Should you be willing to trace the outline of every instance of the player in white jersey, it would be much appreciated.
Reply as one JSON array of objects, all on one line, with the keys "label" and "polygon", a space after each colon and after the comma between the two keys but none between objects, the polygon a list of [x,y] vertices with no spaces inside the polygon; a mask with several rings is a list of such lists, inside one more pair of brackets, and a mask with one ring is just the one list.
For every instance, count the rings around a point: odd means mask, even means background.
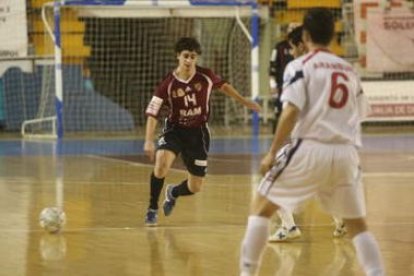
[{"label": "player in white jersey", "polygon": [[[295,60],[288,65],[285,72],[283,97],[284,107],[270,150],[261,161],[261,172],[265,174],[258,188],[257,195],[253,201],[245,235],[243,240],[240,261],[241,275],[255,275],[258,267],[260,258],[267,241],[270,217],[280,208],[291,211],[307,200],[316,196],[328,212],[335,216],[343,218],[357,253],[357,257],[366,275],[384,275],[384,270],[378,245],[374,237],[367,229],[365,203],[357,148],[361,146],[360,129],[360,122],[364,115],[366,102],[357,74],[347,62],[329,52],[327,48],[334,35],[334,19],[331,12],[324,8],[314,8],[307,11],[303,21],[303,39],[309,51],[307,55]],[[283,146],[288,136],[292,137],[293,143]]]},{"label": "player in white jersey", "polygon": [[[290,212],[281,208],[277,212],[281,221],[281,226],[268,238],[269,242],[280,242],[293,240],[298,238],[301,236],[301,232],[300,228],[296,224],[294,218],[291,212]],[[302,26],[296,26],[288,35],[288,42],[291,48],[291,55],[295,58],[305,55],[308,51],[302,39]],[[344,222],[339,218],[333,217],[335,225],[335,229],[333,233],[334,238],[338,238],[343,237],[346,233],[346,228]]]}]

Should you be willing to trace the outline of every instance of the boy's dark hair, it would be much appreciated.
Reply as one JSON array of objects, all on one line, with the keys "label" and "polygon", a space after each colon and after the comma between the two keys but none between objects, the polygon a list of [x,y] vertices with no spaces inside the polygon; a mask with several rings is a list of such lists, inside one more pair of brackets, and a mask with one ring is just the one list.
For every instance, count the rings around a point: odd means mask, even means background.
[{"label": "boy's dark hair", "polygon": [[328,46],[332,39],[334,35],[335,20],[332,13],[328,9],[324,8],[318,8],[313,8],[307,11],[304,17],[303,22],[303,30],[305,30],[309,33],[311,38],[314,43],[323,45]]},{"label": "boy's dark hair", "polygon": [[182,37],[176,42],[175,49],[176,53],[180,53],[185,50],[191,51],[195,51],[196,53],[200,55],[202,53],[200,44],[195,38],[189,37]]},{"label": "boy's dark hair", "polygon": [[295,28],[289,33],[288,34],[288,41],[289,41],[296,46],[297,46],[304,41],[302,39],[302,35],[303,27],[301,26],[299,26]]}]

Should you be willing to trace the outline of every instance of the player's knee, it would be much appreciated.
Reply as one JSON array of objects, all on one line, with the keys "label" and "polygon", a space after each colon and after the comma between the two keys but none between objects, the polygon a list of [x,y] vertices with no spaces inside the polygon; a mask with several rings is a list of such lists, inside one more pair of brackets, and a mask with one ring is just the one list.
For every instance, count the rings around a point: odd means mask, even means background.
[{"label": "player's knee", "polygon": [[360,233],[367,231],[367,226],[366,222],[364,218],[358,218],[354,219],[345,219],[343,220],[345,225],[346,225],[349,235],[352,238]]},{"label": "player's knee", "polygon": [[154,170],[154,176],[157,178],[161,178],[159,179],[164,178],[165,178],[166,174],[166,172],[158,169],[159,170],[155,169]]},{"label": "player's knee", "polygon": [[154,173],[155,177],[159,178],[163,178],[167,175],[168,171],[168,167],[165,163],[161,163],[161,164],[156,165],[154,169]]},{"label": "player's knee", "polygon": [[258,195],[254,200],[251,209],[251,214],[254,215],[270,218],[279,207],[268,200],[264,197],[260,195]]},{"label": "player's knee", "polygon": [[197,186],[192,186],[190,189],[192,193],[197,193],[201,191],[201,186],[195,185]]}]

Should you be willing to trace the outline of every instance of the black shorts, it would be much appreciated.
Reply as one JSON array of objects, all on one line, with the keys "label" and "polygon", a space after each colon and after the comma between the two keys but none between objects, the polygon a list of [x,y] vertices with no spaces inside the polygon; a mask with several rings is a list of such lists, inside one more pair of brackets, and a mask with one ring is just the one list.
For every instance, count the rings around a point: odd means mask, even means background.
[{"label": "black shorts", "polygon": [[202,177],[206,175],[208,154],[210,143],[210,133],[207,126],[204,125],[200,127],[192,128],[184,128],[175,126],[167,123],[158,141],[158,150],[163,149],[173,151],[178,157],[179,153],[188,171],[193,175]]}]

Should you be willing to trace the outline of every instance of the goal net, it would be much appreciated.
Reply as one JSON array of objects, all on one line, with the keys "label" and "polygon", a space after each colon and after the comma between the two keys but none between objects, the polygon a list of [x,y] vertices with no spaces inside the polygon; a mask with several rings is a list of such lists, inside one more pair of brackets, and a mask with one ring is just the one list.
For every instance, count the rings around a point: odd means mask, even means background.
[{"label": "goal net", "polygon": [[[249,6],[193,7],[155,7],[136,5],[122,6],[94,5],[90,6],[77,4],[60,6],[60,31],[62,58],[62,77],[63,127],[65,135],[102,133],[120,135],[140,133],[145,131],[145,109],[157,85],[163,77],[177,65],[174,49],[174,44],[179,37],[188,36],[196,37],[202,45],[202,55],[200,65],[210,68],[232,84],[243,96],[251,97],[251,43],[246,30],[250,30],[250,21],[251,11]],[[56,92],[54,64],[44,64],[37,112],[34,118],[23,123],[22,132],[24,136],[36,135],[56,136]],[[222,127],[231,128],[235,124],[243,123],[244,108],[221,93],[213,93],[210,123],[214,127]],[[43,5],[43,18],[37,27],[42,31],[35,42],[45,53],[54,54],[54,42],[50,33],[55,29],[53,5]]]}]

